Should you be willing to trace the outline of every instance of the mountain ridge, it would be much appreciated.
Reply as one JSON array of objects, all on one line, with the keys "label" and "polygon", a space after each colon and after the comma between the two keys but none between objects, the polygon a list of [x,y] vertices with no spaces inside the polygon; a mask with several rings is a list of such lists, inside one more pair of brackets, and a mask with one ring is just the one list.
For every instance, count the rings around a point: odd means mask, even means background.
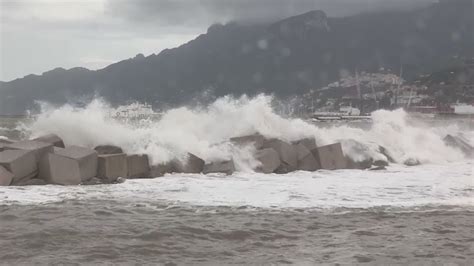
[{"label": "mountain ridge", "polygon": [[115,104],[121,104],[131,100],[146,101],[156,106],[180,104],[188,102],[206,92],[210,92],[213,96],[270,93],[283,97],[302,94],[313,88],[324,86],[337,79],[342,75],[356,71],[374,71],[380,68],[397,69],[402,65],[407,79],[442,68],[458,58],[472,57],[472,17],[462,1],[443,1],[422,9],[411,11],[386,11],[363,14],[342,18],[328,18],[323,11],[312,11],[272,23],[253,25],[243,25],[238,23],[216,24],[209,27],[206,33],[178,47],[164,50],[146,57],[139,53],[136,57],[120,61],[98,70],[90,70],[80,67],[69,69],[57,68],[39,75],[30,75],[8,82],[0,82],[0,114],[17,113],[34,108],[36,99],[58,104],[90,99],[98,95]]}]

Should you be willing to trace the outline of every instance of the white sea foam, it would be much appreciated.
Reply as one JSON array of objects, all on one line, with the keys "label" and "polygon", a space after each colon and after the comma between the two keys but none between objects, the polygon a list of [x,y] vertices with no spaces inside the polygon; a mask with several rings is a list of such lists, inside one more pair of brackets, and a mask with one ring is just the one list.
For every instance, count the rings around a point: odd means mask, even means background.
[{"label": "white sea foam", "polygon": [[[229,138],[259,132],[268,137],[274,137],[289,141],[293,141],[305,137],[315,137],[319,146],[341,141],[345,154],[357,160],[361,160],[368,156],[375,158],[386,159],[379,151],[379,145],[384,146],[398,163],[414,157],[423,163],[444,163],[464,160],[464,156],[460,151],[445,145],[441,139],[447,134],[460,134],[459,129],[455,126],[439,128],[409,124],[404,110],[388,111],[377,111],[372,114],[373,123],[370,129],[366,130],[346,125],[342,125],[322,128],[299,119],[287,119],[280,116],[272,109],[271,97],[261,95],[254,98],[243,97],[236,99],[229,97],[220,98],[206,108],[192,109],[184,107],[169,110],[157,121],[145,119],[135,123],[122,122],[110,118],[108,114],[113,113],[113,109],[98,99],[83,108],[77,108],[67,105],[58,109],[45,107],[41,115],[31,124],[24,128],[25,133],[36,135],[47,133],[58,133],[67,143],[92,147],[99,144],[112,144],[122,146],[126,152],[147,153],[154,163],[167,161],[176,158],[182,158],[188,151],[206,160],[235,158],[238,171],[251,171],[255,164],[251,150],[237,149],[228,143]],[[472,135],[472,131],[463,133]]]},{"label": "white sea foam", "polygon": [[385,171],[339,170],[335,171],[297,172],[285,175],[246,173],[239,172],[231,176],[209,175],[188,175],[176,174],[154,179],[138,180],[127,180],[124,184],[91,186],[75,186],[69,187],[52,185],[23,187],[0,187],[0,204],[42,204],[72,199],[85,201],[104,200],[113,200],[122,204],[167,202],[169,204],[184,204],[204,206],[249,206],[265,208],[367,208],[380,206],[407,207],[430,205],[439,205],[474,206],[474,164],[470,162],[439,164],[430,164],[417,167],[408,167],[400,165],[392,165]]}]

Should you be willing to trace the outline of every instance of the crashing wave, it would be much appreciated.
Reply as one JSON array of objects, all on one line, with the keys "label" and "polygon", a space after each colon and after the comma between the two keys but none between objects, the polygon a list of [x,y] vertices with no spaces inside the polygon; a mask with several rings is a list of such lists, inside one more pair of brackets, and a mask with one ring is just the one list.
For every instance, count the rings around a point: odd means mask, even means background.
[{"label": "crashing wave", "polygon": [[91,147],[102,144],[110,144],[120,146],[128,153],[141,153],[148,154],[153,164],[167,162],[176,158],[183,158],[190,152],[207,161],[235,159],[237,171],[251,171],[255,166],[252,149],[237,149],[229,144],[229,138],[251,134],[258,132],[268,138],[276,138],[289,142],[296,141],[305,138],[315,138],[319,146],[341,141],[345,155],[356,161],[362,161],[368,157],[377,159],[388,160],[386,152],[381,152],[381,147],[388,151],[394,162],[401,163],[410,159],[415,159],[422,163],[440,163],[464,160],[462,152],[445,144],[442,138],[448,134],[456,134],[459,130],[456,126],[437,128],[408,122],[407,115],[403,110],[387,111],[377,111],[372,114],[372,124],[368,130],[347,125],[337,125],[329,127],[321,127],[299,118],[285,118],[279,115],[272,106],[272,97],[260,95],[253,98],[245,97],[235,98],[223,96],[208,106],[199,108],[182,107],[168,110],[158,118],[152,117],[136,120],[119,120],[112,118],[109,114],[116,113],[116,109],[99,99],[93,101],[85,107],[78,108],[70,105],[54,108],[43,105],[41,114],[31,123],[23,125],[22,131],[31,137],[51,133],[59,134],[67,144]]}]

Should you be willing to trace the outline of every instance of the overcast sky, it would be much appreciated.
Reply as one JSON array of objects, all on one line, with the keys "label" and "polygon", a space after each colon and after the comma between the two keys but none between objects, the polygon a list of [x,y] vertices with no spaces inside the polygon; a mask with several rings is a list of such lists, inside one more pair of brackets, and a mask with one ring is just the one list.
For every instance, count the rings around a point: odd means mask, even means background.
[{"label": "overcast sky", "polygon": [[33,73],[39,74],[57,67],[71,68],[78,66],[94,69],[98,69],[120,60],[132,57],[139,53],[146,55],[157,53],[166,48],[175,47],[194,38],[205,31],[210,24],[218,22],[224,23],[231,20],[251,22],[271,21],[317,9],[322,9],[330,16],[344,16],[377,9],[400,8],[411,8],[435,0],[0,0],[0,80],[7,81]]}]

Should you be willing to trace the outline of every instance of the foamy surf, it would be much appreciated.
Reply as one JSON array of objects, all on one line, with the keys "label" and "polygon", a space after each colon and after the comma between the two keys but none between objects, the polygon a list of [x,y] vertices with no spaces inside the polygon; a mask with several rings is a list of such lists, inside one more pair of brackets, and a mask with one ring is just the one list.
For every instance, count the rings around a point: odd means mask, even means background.
[{"label": "foamy surf", "polygon": [[52,185],[24,187],[0,187],[0,205],[18,204],[22,205],[37,204],[45,204],[70,200],[90,201],[103,200],[115,201],[119,204],[152,203],[179,204],[195,206],[249,206],[259,208],[319,208],[324,209],[343,208],[412,207],[429,205],[458,206],[474,207],[474,179],[472,162],[460,162],[440,165],[431,164],[418,167],[410,167],[394,165],[383,171],[340,170],[335,171],[297,172],[285,175],[237,173],[231,176],[211,175],[168,175],[162,178],[139,180],[128,180],[124,184],[110,185],[65,187]]},{"label": "foamy surf", "polygon": [[[230,138],[258,132],[266,137],[292,141],[307,137],[315,138],[319,146],[341,141],[346,155],[357,161],[362,160],[367,156],[377,159],[388,159],[379,152],[379,146],[385,147],[396,162],[401,163],[408,159],[415,159],[422,163],[443,163],[460,161],[464,159],[462,152],[445,144],[442,140],[446,134],[458,135],[463,132],[455,124],[448,127],[432,127],[421,124],[408,123],[408,116],[403,110],[389,111],[377,111],[372,114],[373,122],[369,130],[343,125],[322,128],[301,119],[293,118],[285,118],[277,114],[272,106],[272,97],[261,95],[254,98],[243,97],[236,99],[229,97],[223,97],[206,107],[192,109],[185,107],[168,110],[159,120],[145,119],[137,121],[118,121],[108,116],[116,110],[98,99],[81,109],[68,105],[56,109],[43,105],[43,111],[34,122],[21,128],[25,135],[40,135],[50,133],[58,134],[67,144],[91,147],[103,144],[111,144],[120,146],[128,153],[147,153],[153,163],[166,162],[175,158],[182,158],[190,152],[207,161],[234,159],[238,171],[250,172],[255,167],[251,150],[236,149],[227,142]],[[364,145],[364,154],[355,146],[358,142]],[[472,135],[472,130],[463,133]]]}]

